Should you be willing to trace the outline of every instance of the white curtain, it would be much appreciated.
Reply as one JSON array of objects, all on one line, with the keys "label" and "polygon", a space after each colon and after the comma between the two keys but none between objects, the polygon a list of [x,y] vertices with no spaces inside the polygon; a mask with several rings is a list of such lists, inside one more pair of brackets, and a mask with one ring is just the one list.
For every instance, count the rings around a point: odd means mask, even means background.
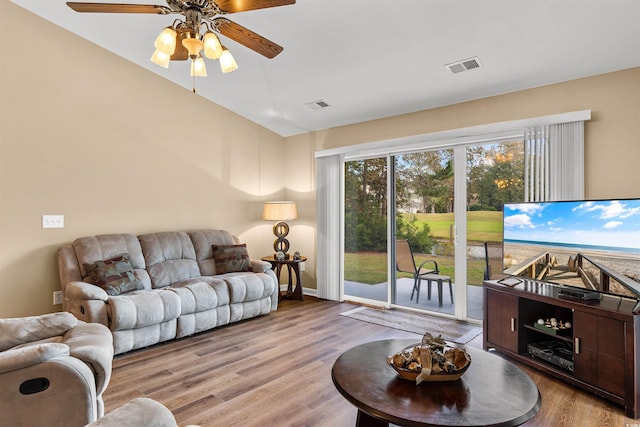
[{"label": "white curtain", "polygon": [[317,216],[317,294],[319,298],[337,301],[342,300],[341,279],[342,271],[341,264],[342,244],[341,229],[342,183],[342,155],[317,157],[317,172],[316,176],[317,190],[316,202]]},{"label": "white curtain", "polygon": [[524,129],[525,159],[525,201],[578,200],[584,198],[584,121],[577,121],[529,128]]}]

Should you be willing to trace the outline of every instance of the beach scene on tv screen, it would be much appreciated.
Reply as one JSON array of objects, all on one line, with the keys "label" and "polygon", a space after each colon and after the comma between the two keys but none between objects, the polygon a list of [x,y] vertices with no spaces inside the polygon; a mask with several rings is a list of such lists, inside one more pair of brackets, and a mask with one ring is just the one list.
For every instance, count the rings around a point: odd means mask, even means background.
[{"label": "beach scene on tv screen", "polygon": [[504,269],[507,274],[598,290],[636,297],[640,296],[640,199],[625,200],[518,203],[504,204]]}]

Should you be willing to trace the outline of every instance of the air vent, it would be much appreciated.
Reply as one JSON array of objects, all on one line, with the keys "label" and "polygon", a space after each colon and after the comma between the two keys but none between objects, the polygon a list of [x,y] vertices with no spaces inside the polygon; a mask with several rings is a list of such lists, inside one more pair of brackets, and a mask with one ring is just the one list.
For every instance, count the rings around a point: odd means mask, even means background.
[{"label": "air vent", "polygon": [[316,100],[316,101],[305,103],[305,105],[309,108],[313,110],[317,110],[329,107],[330,105],[323,100]]},{"label": "air vent", "polygon": [[482,67],[478,57],[474,57],[467,59],[448,64],[445,65],[446,68],[454,74]]}]

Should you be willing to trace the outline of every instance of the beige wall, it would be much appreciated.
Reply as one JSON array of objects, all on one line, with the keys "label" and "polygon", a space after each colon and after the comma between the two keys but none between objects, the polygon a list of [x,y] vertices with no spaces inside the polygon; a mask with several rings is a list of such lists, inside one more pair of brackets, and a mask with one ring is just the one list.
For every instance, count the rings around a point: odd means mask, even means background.
[{"label": "beige wall", "polygon": [[[56,247],[85,235],[123,232],[140,233],[167,230],[186,230],[206,227],[227,229],[247,242],[251,257],[259,257],[272,252],[272,227],[261,219],[262,201],[286,196],[286,178],[276,166],[281,160],[277,154],[285,145],[284,138],[257,125],[41,19],[4,0],[0,0],[0,38],[3,42],[0,79],[0,317],[30,315],[59,310],[60,306],[52,306],[52,291],[60,289],[55,254]],[[42,214],[65,214],[65,229],[41,229]],[[191,131],[183,121],[187,117],[198,125]],[[300,191],[309,197],[310,185],[308,181]],[[19,44],[14,43],[19,33],[21,40]],[[26,53],[20,46],[31,46]]]},{"label": "beige wall", "polygon": [[[593,119],[586,126],[586,189],[588,198],[637,197],[640,173],[637,163],[640,156],[640,68],[513,93],[411,114],[285,138],[272,133],[165,80],[40,19],[5,0],[0,0],[0,32],[4,54],[0,56],[0,291],[0,317],[36,314],[60,309],[50,303],[52,291],[59,288],[54,249],[80,236],[113,232],[144,232],[212,227],[229,229],[247,243],[254,258],[270,252],[272,243],[271,226],[260,219],[262,201],[283,197],[298,201],[300,219],[291,222],[290,245],[309,257],[303,277],[305,287],[315,288],[315,186],[314,151],[366,142],[591,108]],[[194,137],[181,126],[168,126],[157,106],[181,105],[181,113],[214,130]],[[66,228],[59,230],[42,230],[41,214],[65,214]],[[13,43],[18,33],[27,47],[45,45],[44,49],[30,49],[28,56]]]},{"label": "beige wall", "polygon": [[313,146],[318,150],[446,130],[581,110],[592,109],[592,120],[587,122],[585,130],[586,146],[586,194],[588,198],[639,197],[640,171],[638,164],[640,152],[640,68],[626,70],[478,100],[389,118],[322,131],[296,138]]}]

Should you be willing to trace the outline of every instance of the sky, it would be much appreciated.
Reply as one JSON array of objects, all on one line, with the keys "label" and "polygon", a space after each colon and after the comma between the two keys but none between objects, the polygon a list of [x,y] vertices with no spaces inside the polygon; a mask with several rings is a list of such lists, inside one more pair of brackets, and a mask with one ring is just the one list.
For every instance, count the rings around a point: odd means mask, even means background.
[{"label": "sky", "polygon": [[514,204],[504,204],[504,240],[522,240],[536,242],[603,246],[636,249],[640,249],[640,199],[622,200],[567,202],[545,202]]}]

